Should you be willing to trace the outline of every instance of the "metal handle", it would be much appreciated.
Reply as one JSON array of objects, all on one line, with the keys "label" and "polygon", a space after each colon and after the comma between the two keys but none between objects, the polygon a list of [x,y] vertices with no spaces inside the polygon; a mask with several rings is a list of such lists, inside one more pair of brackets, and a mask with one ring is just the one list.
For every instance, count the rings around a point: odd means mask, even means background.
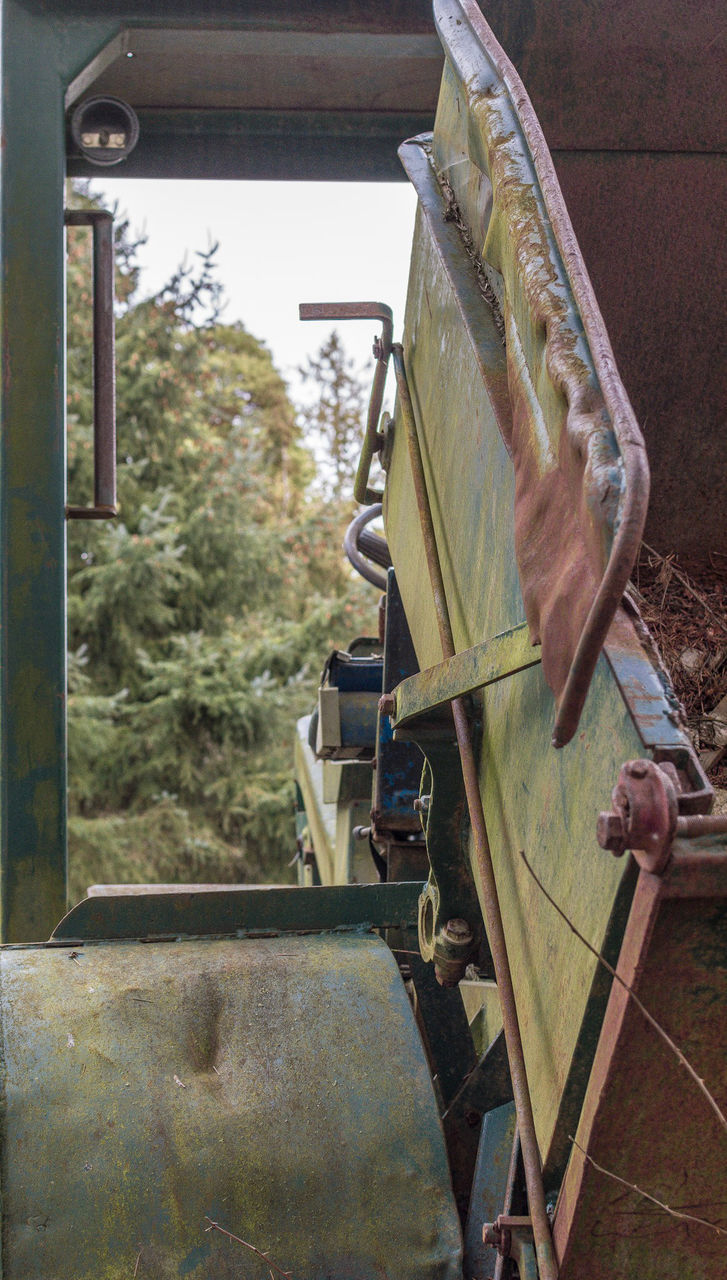
[{"label": "metal handle", "polygon": [[94,407],[94,506],[66,506],[66,518],[71,519],[107,519],[117,515],[116,497],[115,365],[114,334],[114,269],[113,216],[108,210],[65,210],[64,221],[66,226],[91,226],[93,231],[93,385]]},{"label": "metal handle", "polygon": [[354,485],[354,498],[361,505],[380,502],[383,496],[382,491],[368,488],[368,478],[374,454],[381,449],[383,441],[378,430],[379,421],[393,336],[393,319],[391,307],[379,302],[352,302],[348,303],[300,303],[298,317],[302,320],[317,320],[380,319],[383,325],[382,338],[376,340],[373,348],[376,362],[368,409],[366,431]]}]

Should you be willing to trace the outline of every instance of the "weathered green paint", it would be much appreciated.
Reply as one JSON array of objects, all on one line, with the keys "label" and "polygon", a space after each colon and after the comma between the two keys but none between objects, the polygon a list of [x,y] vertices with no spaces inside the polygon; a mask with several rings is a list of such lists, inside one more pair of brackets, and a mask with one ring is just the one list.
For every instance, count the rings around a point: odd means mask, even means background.
[{"label": "weathered green paint", "polygon": [[0,228],[3,376],[0,388],[0,514],[3,550],[0,602],[0,665],[2,672],[0,774],[0,939],[15,941],[46,937],[66,907],[65,824],[65,493],[63,188],[65,168],[64,88],[68,80],[110,35],[110,23],[66,18],[60,23],[38,9],[9,0],[2,7],[2,156],[0,160]]},{"label": "weathered green paint", "polygon": [[423,885],[417,881],[379,884],[296,887],[258,887],[221,889],[195,893],[182,889],[178,892],[127,894],[96,896],[85,899],[73,908],[54,931],[52,942],[173,938],[200,935],[253,935],[364,928],[412,927],[416,920],[417,904]]},{"label": "weathered green paint", "polygon": [[307,1280],[379,1280],[384,1273],[400,1280],[454,1280],[462,1274],[460,1234],[432,1086],[404,986],[387,947],[375,938],[329,937],[89,946],[78,955],[69,949],[9,948],[0,954],[3,1067],[3,1280],[129,1280],[134,1275],[162,1280],[267,1280],[267,1267],[236,1243],[205,1230],[205,1215],[260,1248],[278,1265]]},{"label": "weathered green paint", "polygon": [[[303,797],[310,834],[322,883],[328,885],[371,882],[376,876],[367,841],[355,840],[352,833],[355,826],[370,823],[372,770],[370,764],[357,762],[318,761],[308,745],[309,716],[298,721],[295,743],[295,763],[296,777]],[[336,782],[328,791],[332,774]]]},{"label": "weathered green paint", "polygon": [[[541,1153],[551,1172],[561,1170],[569,1151],[567,1135],[579,1111],[608,990],[598,965],[550,909],[518,856],[524,847],[537,872],[596,947],[612,954],[621,936],[632,883],[625,867],[604,855],[595,842],[595,824],[623,760],[642,752],[641,742],[604,658],[598,663],[578,735],[559,754],[549,749],[554,703],[538,666],[489,686],[483,693],[482,792],[512,967]],[[463,651],[520,624],[524,614],[514,549],[514,476],[492,401],[481,380],[481,351],[462,324],[460,306],[422,213],[417,218],[405,328],[406,360],[456,647]],[[403,433],[395,420],[385,503],[386,532],[421,668],[434,666],[442,659]],[[482,326],[487,327],[487,307],[482,303]]]},{"label": "weathered green paint", "polygon": [[456,698],[464,696],[526,668],[537,664],[540,660],[539,648],[531,643],[527,624],[523,623],[505,633],[455,655],[451,658],[403,681],[395,690],[395,728]]}]

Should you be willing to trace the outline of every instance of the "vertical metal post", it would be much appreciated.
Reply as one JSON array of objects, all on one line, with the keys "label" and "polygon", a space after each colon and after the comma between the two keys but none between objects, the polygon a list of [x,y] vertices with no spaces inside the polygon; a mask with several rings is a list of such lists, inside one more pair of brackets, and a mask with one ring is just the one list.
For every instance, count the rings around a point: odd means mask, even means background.
[{"label": "vertical metal post", "polygon": [[66,905],[65,594],[65,499],[63,190],[65,162],[63,95],[52,32],[47,21],[13,0],[4,0],[2,11],[2,153],[0,161],[0,249],[2,264],[1,346],[4,372],[0,386],[0,510],[2,549],[2,591],[0,595],[0,662],[2,670],[0,777],[1,840],[0,859],[0,937],[3,943],[47,938]]},{"label": "vertical metal post", "polygon": [[114,33],[119,17],[109,12],[98,18],[70,15],[59,2],[39,6],[4,0],[0,9],[1,148],[0,153],[0,350],[2,354],[0,401],[0,942],[45,940],[66,910],[66,573],[64,505],[66,488],[64,293],[65,88]]}]

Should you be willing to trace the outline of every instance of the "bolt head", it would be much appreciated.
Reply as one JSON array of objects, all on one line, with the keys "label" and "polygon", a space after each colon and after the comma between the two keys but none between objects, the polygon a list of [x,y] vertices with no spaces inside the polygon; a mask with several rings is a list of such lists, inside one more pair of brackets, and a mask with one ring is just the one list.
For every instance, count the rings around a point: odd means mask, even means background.
[{"label": "bolt head", "polygon": [[637,759],[627,763],[625,769],[629,776],[638,779],[645,778],[649,770],[650,761],[642,759]]},{"label": "bolt head", "polygon": [[620,814],[613,812],[603,812],[598,816],[597,827],[597,840],[601,848],[611,851],[615,856],[620,856],[626,851],[626,835],[622,818]]},{"label": "bolt head", "polygon": [[396,707],[396,700],[394,694],[390,693],[386,693],[379,698],[378,708],[381,715],[385,715],[390,717],[394,716]]},{"label": "bolt head", "polygon": [[468,924],[465,920],[458,918],[448,920],[444,928],[444,933],[447,940],[459,945],[469,945],[473,939],[473,934]]}]

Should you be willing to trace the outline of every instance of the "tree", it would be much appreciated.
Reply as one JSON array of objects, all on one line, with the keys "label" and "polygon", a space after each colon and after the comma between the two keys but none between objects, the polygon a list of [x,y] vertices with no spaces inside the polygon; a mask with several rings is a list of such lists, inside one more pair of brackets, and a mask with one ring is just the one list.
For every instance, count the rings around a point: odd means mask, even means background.
[{"label": "tree", "polygon": [[366,393],[360,376],[356,373],[353,360],[346,355],[337,332],[333,330],[315,357],[309,357],[305,366],[299,371],[305,383],[314,384],[315,398],[310,405],[302,409],[302,420],[308,432],[319,438],[325,448],[326,468],[322,475],[324,490],[329,497],[338,500],[351,497],[357,462],[360,453],[365,422]]},{"label": "tree", "polygon": [[[375,599],[348,571],[340,556],[341,510],[313,495],[314,461],[301,436],[301,424],[268,350],[239,324],[221,325],[213,253],[199,255],[195,271],[181,271],[153,298],[139,300],[133,244],[124,226],[118,234],[117,402],[120,518],[109,523],[75,522],[69,526],[69,715],[71,879],[75,898],[91,880],[272,879],[282,877],[294,846],[292,748],[295,719],[312,704],[319,668],[332,639],[342,645],[367,623]],[[79,502],[92,486],[89,288],[89,259],[81,236],[69,242],[69,494]]]}]

